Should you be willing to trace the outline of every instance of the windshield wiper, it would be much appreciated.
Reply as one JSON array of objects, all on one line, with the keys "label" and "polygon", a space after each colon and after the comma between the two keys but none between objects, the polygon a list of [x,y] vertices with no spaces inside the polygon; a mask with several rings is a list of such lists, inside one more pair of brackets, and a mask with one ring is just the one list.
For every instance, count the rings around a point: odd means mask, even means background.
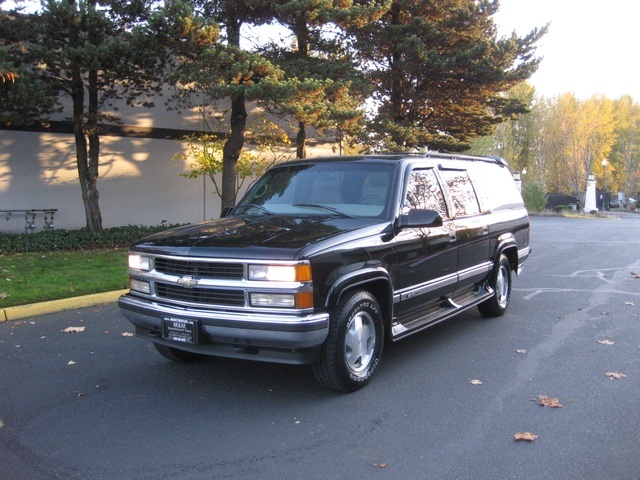
[{"label": "windshield wiper", "polygon": [[[274,212],[272,212],[266,208],[260,205],[250,203],[250,204],[241,205],[238,210],[245,211],[250,208],[254,208],[258,210],[260,212],[269,215],[274,215]],[[239,213],[241,212],[236,212]]]},{"label": "windshield wiper", "polygon": [[318,204],[306,203],[302,203],[304,204],[295,204],[292,206],[297,207],[306,207],[319,208],[327,210],[340,216],[342,216],[348,218],[356,218],[352,216],[340,211],[336,208],[324,205]]}]

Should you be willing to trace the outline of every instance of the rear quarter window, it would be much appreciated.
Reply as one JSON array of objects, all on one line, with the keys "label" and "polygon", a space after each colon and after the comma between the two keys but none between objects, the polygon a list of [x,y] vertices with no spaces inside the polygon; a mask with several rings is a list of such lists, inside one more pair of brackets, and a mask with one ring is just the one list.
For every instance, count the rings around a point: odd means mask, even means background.
[{"label": "rear quarter window", "polygon": [[523,208],[524,204],[521,195],[516,186],[512,176],[507,168],[489,164],[482,164],[473,169],[471,176],[479,198],[485,211],[496,211],[519,208]]}]

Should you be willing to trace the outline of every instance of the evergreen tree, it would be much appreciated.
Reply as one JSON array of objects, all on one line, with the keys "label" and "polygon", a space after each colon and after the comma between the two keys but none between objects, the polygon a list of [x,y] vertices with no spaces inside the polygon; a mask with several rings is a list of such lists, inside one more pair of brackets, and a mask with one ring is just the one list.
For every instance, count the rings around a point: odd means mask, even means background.
[{"label": "evergreen tree", "polygon": [[281,72],[260,55],[244,50],[241,45],[241,30],[244,24],[260,24],[270,19],[272,3],[266,0],[193,0],[189,2],[199,14],[219,25],[222,32],[222,42],[194,56],[187,56],[172,77],[179,87],[173,100],[183,105],[193,106],[192,97],[194,93],[204,94],[210,102],[222,99],[229,99],[231,106],[229,119],[230,130],[223,147],[222,190],[221,195],[223,212],[236,204],[236,193],[237,166],[244,146],[247,129],[247,101],[263,99],[266,89],[275,82]]},{"label": "evergreen tree", "polygon": [[[71,118],[76,146],[76,161],[84,205],[87,231],[96,232],[103,230],[97,185],[99,175],[101,126],[106,122],[118,122],[118,117],[105,114],[103,108],[122,98],[130,105],[152,107],[151,96],[162,88],[166,64],[171,58],[169,44],[160,44],[156,35],[147,28],[150,17],[154,25],[164,27],[165,39],[187,39],[197,30],[191,41],[177,42],[180,48],[194,44],[193,38],[204,44],[215,41],[217,33],[216,29],[206,28],[198,21],[182,22],[184,16],[179,18],[180,24],[170,24],[163,20],[174,18],[168,13],[177,10],[187,13],[179,1],[167,3],[167,10],[158,15],[151,16],[151,7],[156,2],[144,0],[48,0],[42,2],[40,12],[20,17],[23,28],[19,31],[2,29],[3,44],[12,35],[18,35],[20,58],[13,54],[12,61],[23,62],[25,70],[56,105],[60,105],[64,96],[71,98],[72,109]],[[38,117],[49,113],[43,108],[39,108]],[[27,122],[34,119],[26,116],[22,120]]]},{"label": "evergreen tree", "polygon": [[361,125],[363,116],[362,105],[371,90],[358,70],[353,54],[348,47],[347,28],[359,28],[379,18],[389,6],[390,0],[374,1],[361,3],[341,2],[330,0],[281,0],[274,4],[274,15],[278,23],[287,27],[293,34],[295,42],[293,50],[273,45],[266,49],[266,56],[283,69],[290,89],[284,96],[274,101],[277,110],[293,116],[297,121],[296,145],[298,158],[306,158],[307,125],[313,126],[319,133],[328,128],[334,128],[341,133],[356,133]]},{"label": "evergreen tree", "polygon": [[546,31],[546,27],[534,30],[522,39],[514,34],[506,38],[498,38],[493,18],[499,7],[498,0],[394,0],[390,8],[380,20],[353,32],[358,38],[356,48],[369,72],[375,91],[376,110],[372,117],[370,131],[376,134],[375,145],[393,149],[429,148],[459,151],[465,148],[469,140],[475,137],[490,134],[495,125],[511,115],[527,111],[519,99],[506,97],[502,94],[518,83],[525,81],[535,72],[540,60],[535,57],[535,44]]}]

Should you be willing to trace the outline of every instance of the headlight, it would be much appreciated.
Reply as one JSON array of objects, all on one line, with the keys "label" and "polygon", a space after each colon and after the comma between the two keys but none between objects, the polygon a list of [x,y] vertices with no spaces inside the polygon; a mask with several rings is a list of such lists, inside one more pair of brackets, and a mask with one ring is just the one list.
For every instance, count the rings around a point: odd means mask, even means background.
[{"label": "headlight", "polygon": [[149,271],[150,269],[150,261],[149,257],[144,256],[135,254],[130,254],[128,258],[128,262],[129,268],[138,270]]},{"label": "headlight", "polygon": [[300,264],[298,265],[249,265],[248,270],[248,279],[255,281],[297,282],[311,281],[311,270],[309,264]]}]

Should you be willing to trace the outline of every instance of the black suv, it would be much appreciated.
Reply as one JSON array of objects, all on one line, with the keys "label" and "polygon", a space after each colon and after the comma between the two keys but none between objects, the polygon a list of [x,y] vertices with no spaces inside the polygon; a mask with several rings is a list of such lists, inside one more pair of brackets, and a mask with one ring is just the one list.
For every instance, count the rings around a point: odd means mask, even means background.
[{"label": "black suv", "polygon": [[502,159],[430,153],[422,155],[377,155],[299,160],[274,166],[252,186],[240,202],[222,219],[178,228],[142,239],[131,247],[129,259],[130,292],[118,300],[124,314],[135,326],[137,336],[150,340],[161,354],[172,360],[187,361],[208,355],[298,364],[312,364],[316,379],[327,388],[348,392],[366,386],[379,363],[385,340],[395,341],[433,325],[475,305],[485,316],[500,316],[507,310],[514,271],[517,275],[529,254],[529,218],[506,163]]}]

